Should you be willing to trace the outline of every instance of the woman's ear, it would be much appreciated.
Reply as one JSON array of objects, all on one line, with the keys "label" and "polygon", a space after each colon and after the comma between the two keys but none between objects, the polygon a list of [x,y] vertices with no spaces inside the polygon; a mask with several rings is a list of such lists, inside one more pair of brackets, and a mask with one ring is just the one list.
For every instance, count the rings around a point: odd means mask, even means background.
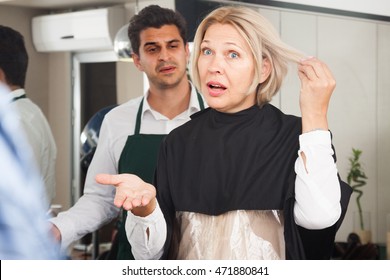
[{"label": "woman's ear", "polygon": [[272,65],[268,58],[266,57],[262,59],[262,66],[260,76],[259,82],[262,83],[268,78],[271,72]]}]

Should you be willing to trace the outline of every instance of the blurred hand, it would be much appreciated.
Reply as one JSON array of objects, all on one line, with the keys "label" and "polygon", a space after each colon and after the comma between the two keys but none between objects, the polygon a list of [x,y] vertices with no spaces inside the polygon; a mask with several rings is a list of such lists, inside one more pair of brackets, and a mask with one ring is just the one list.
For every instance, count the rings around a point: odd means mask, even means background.
[{"label": "blurred hand", "polygon": [[61,240],[61,233],[57,227],[58,226],[53,225],[55,224],[50,223],[50,230],[56,241],[58,241],[60,244]]}]

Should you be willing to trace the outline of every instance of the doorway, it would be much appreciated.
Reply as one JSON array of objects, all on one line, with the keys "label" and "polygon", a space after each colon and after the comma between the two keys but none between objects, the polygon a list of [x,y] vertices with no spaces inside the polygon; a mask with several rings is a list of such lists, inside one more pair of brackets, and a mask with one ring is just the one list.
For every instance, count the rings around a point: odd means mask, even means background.
[{"label": "doorway", "polygon": [[116,62],[99,62],[95,63],[80,63],[80,86],[81,90],[80,95],[80,126],[81,130],[79,134],[80,142],[80,169],[80,190],[79,197],[83,194],[83,188],[88,168],[97,144],[97,140],[101,123],[105,113],[115,106],[117,105],[116,82]]},{"label": "doorway", "polygon": [[116,83],[116,68],[117,56],[112,52],[96,52],[94,53],[77,53],[73,55],[72,73],[73,79],[72,114],[73,118],[72,145],[72,178],[71,201],[71,205],[74,205],[79,198],[83,194],[82,188],[84,181],[81,170],[80,155],[81,157],[81,134],[85,126],[92,116],[105,107],[112,105],[117,104]]},{"label": "doorway", "polygon": [[[71,205],[74,205],[83,193],[85,180],[89,164],[92,159],[96,145],[101,122],[104,116],[102,112],[106,113],[110,109],[118,104],[117,95],[117,77],[116,68],[117,58],[115,54],[111,52],[98,52],[96,53],[79,53],[73,55],[73,62],[72,69],[73,80],[72,113],[73,117],[72,144],[72,174]],[[96,259],[99,254],[100,243],[109,243],[111,240],[111,236],[113,225],[110,224],[91,234],[88,234],[78,242],[79,248],[84,248],[84,255],[89,258]]]}]

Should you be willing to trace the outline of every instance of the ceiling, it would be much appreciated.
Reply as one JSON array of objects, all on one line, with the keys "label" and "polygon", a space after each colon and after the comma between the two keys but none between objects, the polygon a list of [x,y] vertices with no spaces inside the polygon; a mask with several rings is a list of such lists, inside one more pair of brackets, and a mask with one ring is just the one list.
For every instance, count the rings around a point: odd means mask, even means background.
[{"label": "ceiling", "polygon": [[129,3],[133,2],[135,3],[143,0],[0,0],[0,5],[5,5],[25,7],[35,8],[52,9],[59,9],[80,7],[103,6],[118,4]]}]

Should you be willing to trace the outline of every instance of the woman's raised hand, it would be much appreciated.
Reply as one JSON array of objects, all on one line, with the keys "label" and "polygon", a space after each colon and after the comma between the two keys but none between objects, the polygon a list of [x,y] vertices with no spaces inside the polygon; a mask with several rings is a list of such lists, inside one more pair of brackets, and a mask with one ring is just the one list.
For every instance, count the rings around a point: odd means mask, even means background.
[{"label": "woman's raised hand", "polygon": [[298,74],[301,81],[300,104],[302,118],[303,132],[307,132],[312,130],[319,129],[328,130],[327,113],[330,99],[336,85],[334,77],[326,64],[314,57],[310,57],[301,61],[298,65]]}]

